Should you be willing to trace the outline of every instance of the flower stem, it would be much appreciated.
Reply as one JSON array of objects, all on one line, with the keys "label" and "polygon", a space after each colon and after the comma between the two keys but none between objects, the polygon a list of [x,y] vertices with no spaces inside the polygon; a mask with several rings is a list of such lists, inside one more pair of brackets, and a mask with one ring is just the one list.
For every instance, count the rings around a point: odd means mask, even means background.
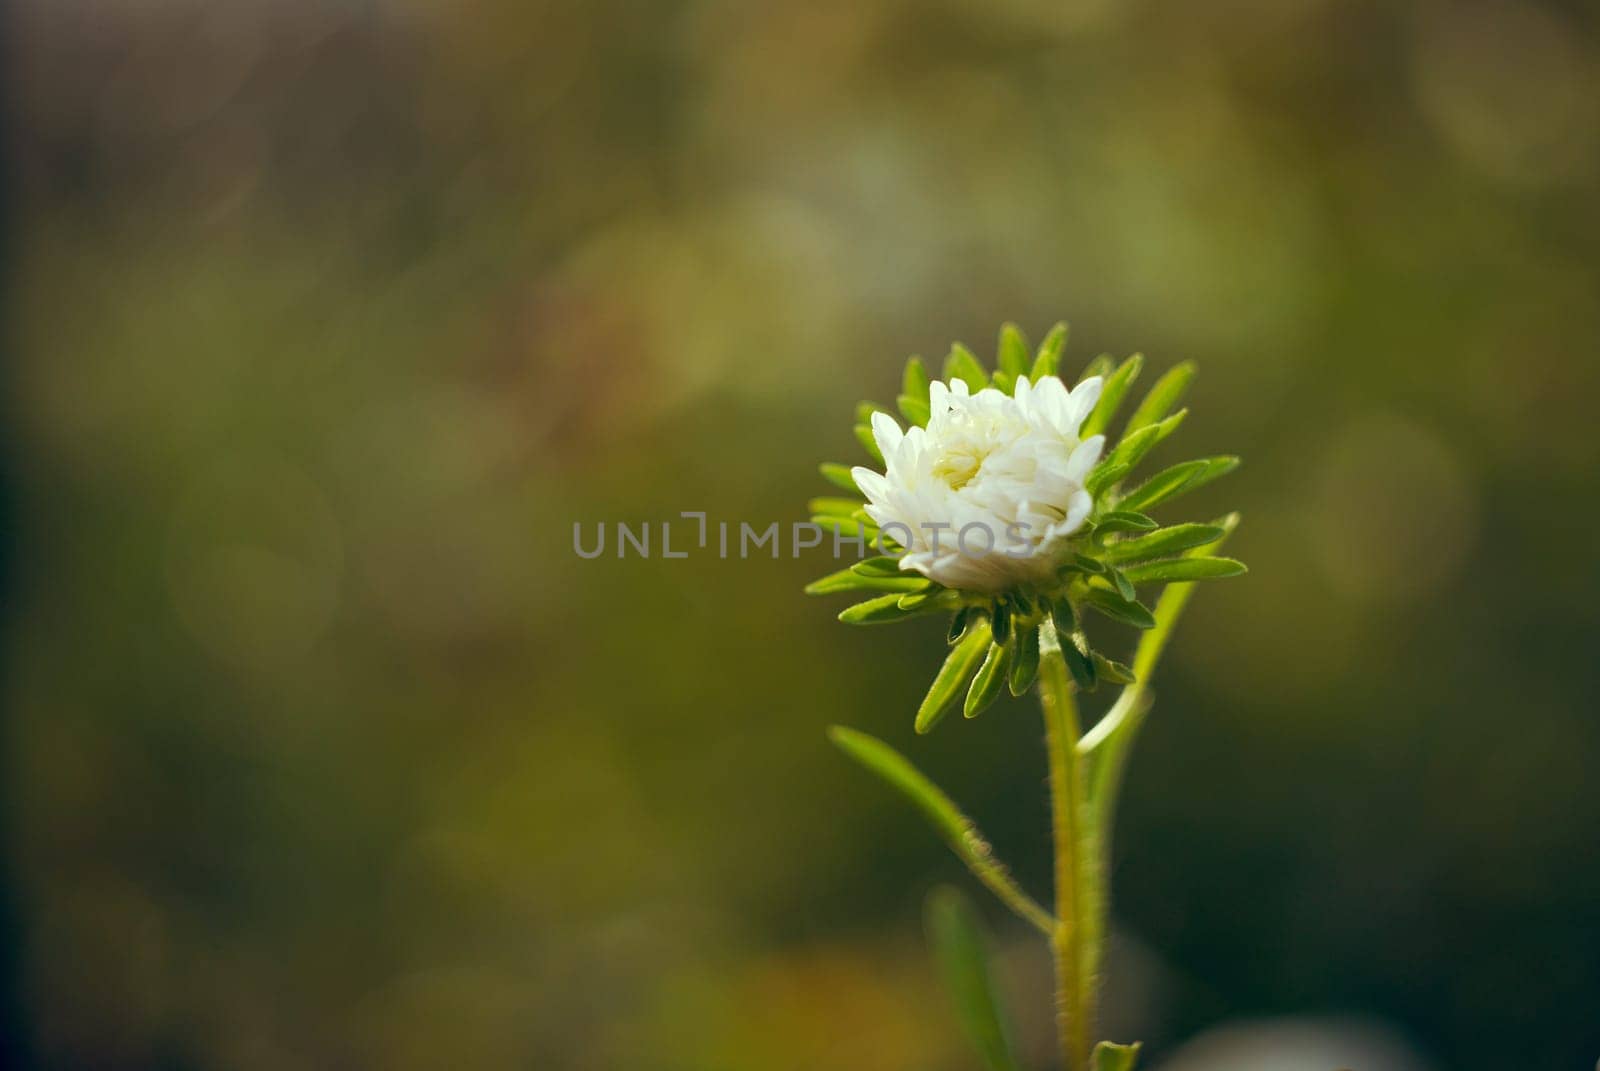
[{"label": "flower stem", "polygon": [[1051,940],[1055,970],[1058,1032],[1066,1071],[1088,1071],[1096,1014],[1095,965],[1099,962],[1100,914],[1097,889],[1098,863],[1094,825],[1088,808],[1081,763],[1077,751],[1080,729],[1072,682],[1054,627],[1048,624],[1042,630],[1039,685],[1045,725],[1051,792],[1055,872],[1056,924]]}]

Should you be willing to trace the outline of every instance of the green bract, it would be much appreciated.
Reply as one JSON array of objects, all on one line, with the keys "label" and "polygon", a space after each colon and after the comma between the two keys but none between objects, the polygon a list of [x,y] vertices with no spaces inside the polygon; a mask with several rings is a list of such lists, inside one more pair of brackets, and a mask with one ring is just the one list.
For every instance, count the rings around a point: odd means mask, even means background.
[{"label": "green bract", "polygon": [[[844,568],[808,586],[808,594],[856,592],[869,597],[839,614],[850,624],[880,624],[944,612],[957,614],[951,638],[965,637],[949,655],[916,716],[916,730],[926,732],[960,699],[968,718],[988,707],[1006,684],[1018,695],[1032,683],[1038,661],[1039,631],[1048,621],[1062,638],[1066,662],[1079,689],[1092,692],[1100,682],[1130,683],[1134,673],[1102,650],[1116,642],[1111,626],[1145,630],[1156,624],[1143,586],[1234,576],[1246,571],[1240,562],[1206,554],[1236,522],[1236,516],[1203,523],[1159,520],[1151,514],[1238,467],[1237,457],[1208,457],[1146,471],[1150,455],[1178,430],[1188,410],[1174,410],[1195,375],[1195,365],[1185,362],[1158,377],[1114,435],[1113,431],[1144,367],[1144,356],[1137,354],[1119,363],[1104,355],[1089,362],[1078,378],[1105,377],[1099,400],[1083,423],[1079,436],[1107,435],[1106,449],[1083,484],[1094,504],[1084,524],[1056,546],[1058,562],[1053,575],[994,594],[955,590],[897,565],[904,551],[861,510],[865,501],[847,464],[825,463],[820,471],[837,492],[809,503],[813,522],[844,537],[878,541],[885,556]],[[1057,375],[1068,330],[1059,323],[1033,351],[1016,325],[1006,324],[1000,330],[995,368],[991,371],[965,346],[955,343],[942,365],[944,380],[964,382],[971,392],[992,388],[1014,397],[1018,383]],[[926,428],[930,419],[930,379],[921,359],[908,360],[895,407],[908,424]],[[885,463],[872,430],[873,413],[888,409],[865,401],[857,407],[855,433],[876,468]]]}]

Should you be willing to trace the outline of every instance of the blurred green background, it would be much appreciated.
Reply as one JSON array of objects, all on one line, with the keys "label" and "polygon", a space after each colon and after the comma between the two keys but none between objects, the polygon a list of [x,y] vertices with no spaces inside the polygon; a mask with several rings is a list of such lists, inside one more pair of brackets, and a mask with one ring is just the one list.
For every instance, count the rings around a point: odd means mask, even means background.
[{"label": "blurred green background", "polygon": [[[922,896],[961,870],[904,805],[828,749],[822,728],[840,720],[901,745],[973,812],[1028,886],[1049,888],[1038,713],[1020,700],[914,740],[910,715],[940,655],[939,624],[852,631],[798,590],[827,560],[578,560],[572,523],[803,519],[818,460],[858,460],[849,413],[859,397],[892,398],[903,358],[964,340],[988,356],[999,323],[1071,321],[1070,368],[1103,351],[1202,365],[1178,451],[1243,453],[1247,465],[1184,512],[1242,508],[1248,578],[1201,590],[1157,683],[1158,705],[1131,769],[1115,857],[1117,935],[1107,1028],[1171,1071],[1589,1068],[1600,1055],[1600,717],[1595,405],[1600,372],[1600,21],[1592,4],[1327,0],[819,0],[91,3],[21,0],[7,20],[9,582],[6,616],[9,1052],[48,1068],[972,1069],[919,934]],[[1019,923],[990,910],[1023,1045],[1038,1068],[1050,1060],[1048,962]]]}]

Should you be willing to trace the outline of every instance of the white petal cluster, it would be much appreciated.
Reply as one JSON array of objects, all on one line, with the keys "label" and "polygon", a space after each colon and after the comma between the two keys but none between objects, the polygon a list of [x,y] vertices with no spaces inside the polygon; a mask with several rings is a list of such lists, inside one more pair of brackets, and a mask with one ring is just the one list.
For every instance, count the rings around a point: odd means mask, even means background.
[{"label": "white petal cluster", "polygon": [[907,546],[900,568],[918,572],[951,588],[993,594],[1019,584],[1047,580],[1060,562],[1062,540],[1081,527],[1093,504],[1083,484],[1103,452],[1104,436],[1079,440],[1079,429],[1099,398],[1103,379],[1092,376],[1070,390],[1053,375],[1034,384],[1019,378],[1014,397],[990,386],[972,394],[964,381],[931,383],[929,423],[905,432],[885,413],[874,413],[871,431],[887,465],[885,474],[858,466],[851,473],[868,500],[864,510],[888,537]]}]

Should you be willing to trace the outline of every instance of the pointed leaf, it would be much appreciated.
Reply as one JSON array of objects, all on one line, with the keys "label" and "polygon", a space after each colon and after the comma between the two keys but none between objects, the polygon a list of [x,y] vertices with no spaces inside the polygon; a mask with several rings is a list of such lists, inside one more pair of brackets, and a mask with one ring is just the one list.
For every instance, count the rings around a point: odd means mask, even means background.
[{"label": "pointed leaf", "polygon": [[993,375],[991,385],[1008,395],[1014,395],[1017,378],[1010,373],[998,369]]},{"label": "pointed leaf", "polygon": [[1144,427],[1154,424],[1164,419],[1185,393],[1197,370],[1193,362],[1185,361],[1174,367],[1157,380],[1130,418],[1124,432],[1125,437]]},{"label": "pointed leaf", "polygon": [[1016,648],[1009,675],[1009,689],[1014,696],[1023,696],[1036,679],[1040,658],[1039,626],[1035,624],[1017,630],[1014,639]]},{"label": "pointed leaf", "polygon": [[1124,664],[1105,657],[1097,652],[1092,652],[1091,656],[1099,679],[1122,685],[1136,683],[1136,678],[1131,669]]},{"label": "pointed leaf", "polygon": [[1084,423],[1079,433],[1080,440],[1104,432],[1114,418],[1134,381],[1142,368],[1143,358],[1141,354],[1134,354],[1128,358],[1107,378],[1096,406]]},{"label": "pointed leaf", "polygon": [[884,465],[884,459],[869,425],[862,423],[857,423],[854,428],[854,433],[858,441],[871,457],[877,461],[880,465]]},{"label": "pointed leaf", "polygon": [[1075,609],[1069,599],[1063,596],[1051,600],[1051,615],[1058,633],[1063,636],[1070,635],[1078,629]]},{"label": "pointed leaf", "polygon": [[1206,472],[1210,463],[1206,460],[1195,460],[1174,465],[1157,473],[1138,487],[1128,492],[1118,503],[1119,509],[1143,510],[1153,508],[1190,490],[1194,480]]},{"label": "pointed leaf", "polygon": [[915,398],[925,403],[929,400],[930,380],[922,361],[919,357],[911,357],[906,364],[902,379],[901,394]]},{"label": "pointed leaf", "polygon": [[910,572],[901,570],[898,558],[891,556],[878,556],[864,559],[850,565],[850,570],[865,576],[884,576],[901,577],[917,575]]},{"label": "pointed leaf", "polygon": [[974,394],[988,384],[988,374],[973,353],[960,343],[954,343],[944,365],[943,377],[947,383],[957,379],[964,380]]},{"label": "pointed leaf", "polygon": [[1124,510],[1114,510],[1103,515],[1097,525],[1096,534],[1108,534],[1123,531],[1150,531],[1158,528],[1158,522],[1139,512]]},{"label": "pointed leaf", "polygon": [[997,369],[1007,373],[1013,378],[1026,373],[1030,366],[1028,345],[1025,338],[1016,324],[1007,322],[1000,329],[997,351]]},{"label": "pointed leaf", "polygon": [[808,501],[808,512],[813,515],[834,516],[850,518],[862,507],[862,500],[839,497],[818,497]]},{"label": "pointed leaf", "polygon": [[887,744],[867,734],[840,726],[832,726],[828,731],[829,739],[850,757],[900,791],[918,808],[972,873],[1008,907],[1042,932],[1049,934],[1056,928],[1052,916],[1015,884],[1005,867],[993,856],[992,849],[971,820],[965,816],[945,794],[907,760]]},{"label": "pointed leaf", "polygon": [[1145,535],[1109,544],[1103,552],[1108,561],[1129,562],[1165,556],[1212,542],[1224,535],[1224,529],[1214,525],[1187,523],[1158,529]]},{"label": "pointed leaf", "polygon": [[900,605],[901,594],[891,593],[886,595],[855,604],[841,612],[837,617],[841,622],[854,625],[867,625],[890,624],[924,614],[939,612],[948,608],[934,600],[908,609]]},{"label": "pointed leaf", "polygon": [[1100,354],[1088,363],[1080,373],[1077,382],[1080,383],[1094,376],[1104,377],[1109,375],[1115,367],[1112,357],[1108,354]]},{"label": "pointed leaf", "polygon": [[930,582],[923,578],[915,576],[894,577],[865,575],[856,572],[852,569],[846,569],[821,578],[807,585],[803,591],[809,595],[821,595],[855,591],[873,591],[903,593],[917,591],[930,586]]},{"label": "pointed leaf", "polygon": [[951,650],[931,685],[917,712],[914,727],[919,734],[929,732],[957,700],[978,668],[991,642],[991,631],[986,621],[970,625],[964,635]]},{"label": "pointed leaf", "polygon": [[1080,691],[1093,692],[1098,688],[1098,675],[1097,668],[1091,657],[1092,653],[1088,646],[1086,636],[1080,631],[1072,633],[1060,646],[1069,671]]},{"label": "pointed leaf", "polygon": [[1111,619],[1142,629],[1154,628],[1155,621],[1149,610],[1137,601],[1125,599],[1116,592],[1096,587],[1092,587],[1087,590],[1083,602]]},{"label": "pointed leaf", "polygon": [[1132,582],[1118,569],[1108,566],[1105,575],[1109,579],[1123,599],[1130,601],[1137,601],[1137,595]]},{"label": "pointed leaf", "polygon": [[1106,489],[1116,484],[1130,472],[1132,465],[1115,461],[1109,458],[1100,463],[1091,473],[1085,483],[1085,489],[1093,496],[1098,497]]},{"label": "pointed leaf", "polygon": [[1236,576],[1248,571],[1244,564],[1234,559],[1222,557],[1183,557],[1174,559],[1157,561],[1128,567],[1125,574],[1134,583],[1159,582],[1184,582]]},{"label": "pointed leaf", "polygon": [[989,968],[988,940],[977,912],[964,895],[948,886],[935,889],[928,898],[925,914],[926,930],[964,1032],[990,1071],[1019,1071],[1009,1040],[1009,1031]]},{"label": "pointed leaf", "polygon": [[956,644],[965,633],[969,622],[974,612],[972,607],[961,607],[953,617],[947,633],[947,644],[952,645]]},{"label": "pointed leaf", "polygon": [[1061,357],[1068,339],[1068,325],[1059,321],[1051,329],[1042,341],[1037,351],[1029,376],[1030,380],[1036,382],[1045,376],[1058,376]]},{"label": "pointed leaf", "polygon": [[992,642],[983,663],[977,672],[968,691],[963,712],[966,718],[974,718],[995,701],[1005,686],[1009,670],[1011,645],[1000,642]]},{"label": "pointed leaf", "polygon": [[850,470],[850,466],[838,463],[825,462],[819,466],[819,470],[824,479],[838,488],[857,494],[861,493],[855,482]]},{"label": "pointed leaf", "polygon": [[897,399],[897,408],[909,423],[916,426],[926,427],[931,415],[930,402],[926,399],[907,394],[900,394]]}]

